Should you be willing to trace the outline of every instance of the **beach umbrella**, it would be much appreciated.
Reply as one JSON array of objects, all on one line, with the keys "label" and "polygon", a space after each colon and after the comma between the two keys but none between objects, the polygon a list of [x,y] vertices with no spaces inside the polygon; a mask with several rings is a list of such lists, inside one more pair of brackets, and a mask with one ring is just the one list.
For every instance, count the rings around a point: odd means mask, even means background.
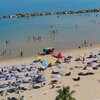
[{"label": "beach umbrella", "polygon": [[43,57],[40,56],[38,56],[37,59],[39,60]]},{"label": "beach umbrella", "polygon": [[73,57],[72,54],[70,54],[66,57],[68,58],[72,58]]},{"label": "beach umbrella", "polygon": [[94,56],[93,57],[97,55],[96,51],[92,51],[94,52],[90,52],[90,55]]},{"label": "beach umbrella", "polygon": [[13,82],[11,85],[16,87],[22,84],[20,83],[22,82]]},{"label": "beach umbrella", "polygon": [[56,78],[59,79],[63,76],[60,75],[56,75]]},{"label": "beach umbrella", "polygon": [[14,65],[11,67],[17,69],[19,66],[18,65]]},{"label": "beach umbrella", "polygon": [[34,77],[36,75],[32,73],[29,74],[30,77]]},{"label": "beach umbrella", "polygon": [[25,72],[29,71],[25,68],[20,71]]},{"label": "beach umbrella", "polygon": [[51,65],[55,65],[56,61],[54,60],[52,60],[51,63]]},{"label": "beach umbrella", "polygon": [[5,75],[10,73],[8,71],[4,71],[3,74]]},{"label": "beach umbrella", "polygon": [[34,62],[29,65],[35,67],[36,67],[36,63]]},{"label": "beach umbrella", "polygon": [[12,66],[8,66],[8,69],[12,69]]},{"label": "beach umbrella", "polygon": [[29,64],[23,64],[21,66],[25,67]]},{"label": "beach umbrella", "polygon": [[17,69],[16,71],[12,71],[13,74],[17,74],[18,73]]},{"label": "beach umbrella", "polygon": [[45,82],[47,80],[44,78],[39,79],[37,81],[38,83]]},{"label": "beach umbrella", "polygon": [[23,75],[18,76],[19,79],[22,79],[26,76]]},{"label": "beach umbrella", "polygon": [[11,80],[15,79],[15,77],[14,76],[10,76],[6,79]]},{"label": "beach umbrella", "polygon": [[55,66],[60,69],[64,67],[62,66]]},{"label": "beach umbrella", "polygon": [[100,55],[97,55],[97,62],[100,63]]},{"label": "beach umbrella", "polygon": [[0,84],[0,88],[5,88],[9,85],[7,84],[3,83],[5,84]]},{"label": "beach umbrella", "polygon": [[37,69],[38,68],[32,67],[31,66],[30,70],[33,71]]},{"label": "beach umbrella", "polygon": [[48,62],[44,61],[43,60],[41,64],[46,67],[49,65]]},{"label": "beach umbrella", "polygon": [[84,56],[84,54],[82,54],[78,57],[82,60],[83,60]]},{"label": "beach umbrella", "polygon": [[93,63],[93,61],[91,61],[86,63],[89,65],[92,65]]},{"label": "beach umbrella", "polygon": [[4,81],[6,79],[4,78],[0,78],[0,81]]}]

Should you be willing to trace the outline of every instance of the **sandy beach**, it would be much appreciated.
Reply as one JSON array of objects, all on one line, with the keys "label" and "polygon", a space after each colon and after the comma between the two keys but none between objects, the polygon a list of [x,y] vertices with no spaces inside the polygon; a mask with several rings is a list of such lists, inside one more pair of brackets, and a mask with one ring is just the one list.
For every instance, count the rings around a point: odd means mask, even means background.
[{"label": "sandy beach", "polygon": [[[76,91],[74,95],[73,95],[76,99],[77,100],[99,100],[100,98],[100,82],[99,84],[100,76],[100,71],[99,67],[98,70],[94,70],[91,68],[86,69],[88,70],[83,70],[84,67],[89,61],[96,60],[96,58],[88,59],[87,58],[84,65],[82,62],[76,62],[75,60],[78,56],[82,54],[86,54],[86,57],[88,57],[90,52],[96,51],[100,50],[100,46],[99,45],[97,46],[90,47],[86,47],[79,49],[75,49],[63,51],[60,51],[62,54],[66,56],[70,54],[73,55],[71,62],[67,63],[61,63],[60,65],[64,67],[61,69],[57,69],[56,66],[52,66],[52,67],[46,69],[44,73],[46,80],[46,84],[45,86],[38,89],[33,89],[21,92],[20,90],[20,96],[24,95],[24,100],[54,100],[58,93],[56,91],[60,88],[55,88],[51,89],[51,85],[49,85],[50,81],[55,79],[57,78],[51,78],[51,72],[54,71],[67,72],[65,73],[71,72],[71,75],[69,76],[63,76],[59,79],[56,80],[58,80],[58,84],[55,85],[60,86],[70,86],[71,88],[71,90],[75,90]],[[27,64],[31,64],[33,62],[34,58],[35,57],[27,57],[25,58],[20,58],[12,59],[8,60],[0,61],[0,67],[7,66],[16,65],[20,65],[25,63]],[[91,72],[95,73],[94,75],[86,76],[80,76],[80,80],[78,81],[73,81],[73,77],[74,78],[78,77],[78,73],[81,72]],[[9,93],[8,95],[4,96],[0,96],[1,99],[0,100],[5,99],[3,100],[7,100],[7,97],[13,97],[13,96],[19,99],[19,95],[14,93]],[[55,60],[57,59],[55,58],[50,55],[44,55],[46,56],[42,56],[42,60],[44,60],[48,62],[52,62],[50,61]],[[99,64],[100,63],[93,63],[93,66],[95,66]],[[39,63],[38,62],[37,67],[41,67],[41,64]],[[30,85],[25,84],[22,86],[27,87]],[[0,81],[0,83],[5,83],[5,81]],[[82,66],[78,68],[76,68],[74,67],[77,66]],[[36,86],[40,86],[40,84],[36,84]],[[72,70],[70,69],[71,67],[72,69]]]}]

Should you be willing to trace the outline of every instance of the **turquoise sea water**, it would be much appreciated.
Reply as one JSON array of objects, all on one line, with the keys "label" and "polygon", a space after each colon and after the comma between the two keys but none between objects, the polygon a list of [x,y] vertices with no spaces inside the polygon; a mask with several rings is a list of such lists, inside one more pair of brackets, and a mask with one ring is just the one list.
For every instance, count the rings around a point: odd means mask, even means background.
[{"label": "turquoise sea water", "polygon": [[[7,55],[5,56],[1,56],[0,58],[5,57],[3,58],[12,57],[18,57],[20,51],[23,50],[26,57],[27,56],[36,53],[44,47],[50,46],[54,46],[55,47],[59,50],[59,49],[74,48],[79,46],[85,40],[86,40],[93,43],[100,43],[100,13],[88,13],[90,14],[72,15],[62,15],[56,16],[58,15],[46,16],[33,17],[25,18],[20,18],[4,19],[0,19],[0,53],[1,55],[4,50],[7,50]],[[0,15],[12,15],[18,13],[24,13],[39,12],[56,11],[75,10],[86,9],[90,9],[99,8],[100,6],[100,0],[9,0],[11,1],[6,0],[2,0],[1,2],[0,0]],[[37,38],[39,36],[41,36],[41,41],[37,40],[33,41],[33,36]],[[11,44],[8,46],[4,45],[6,40],[10,40]],[[9,55],[10,48],[12,51],[12,55]],[[54,29],[56,32],[54,35],[52,32]],[[29,41],[28,39],[27,41],[27,37],[30,37]],[[51,26],[52,24],[52,28]],[[77,28],[76,26],[77,24]]]},{"label": "turquoise sea water", "polygon": [[39,12],[43,11],[41,12],[52,11],[56,11],[71,10],[75,10],[84,9],[88,9],[99,8],[100,6],[100,0],[1,0],[0,3],[0,15],[6,15],[18,13],[26,13],[35,12]]}]

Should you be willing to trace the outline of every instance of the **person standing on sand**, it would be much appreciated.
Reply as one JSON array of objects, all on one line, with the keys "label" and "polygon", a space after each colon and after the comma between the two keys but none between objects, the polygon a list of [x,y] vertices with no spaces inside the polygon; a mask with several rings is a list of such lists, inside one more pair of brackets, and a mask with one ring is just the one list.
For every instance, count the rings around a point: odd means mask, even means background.
[{"label": "person standing on sand", "polygon": [[20,56],[23,57],[23,51],[21,51]]}]

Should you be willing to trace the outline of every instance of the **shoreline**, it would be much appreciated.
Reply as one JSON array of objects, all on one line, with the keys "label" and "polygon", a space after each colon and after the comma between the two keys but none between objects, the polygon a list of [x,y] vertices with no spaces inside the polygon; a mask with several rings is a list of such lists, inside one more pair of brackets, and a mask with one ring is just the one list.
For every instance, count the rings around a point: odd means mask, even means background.
[{"label": "shoreline", "polygon": [[[0,59],[0,67],[1,65],[5,65],[6,62],[15,62],[15,64],[17,64],[20,63],[22,61],[22,63],[26,63],[30,61],[31,62],[34,58],[38,56],[38,54],[35,54],[31,56],[23,56],[23,57],[11,58],[11,59]],[[79,49],[78,47],[77,48],[73,48],[73,49],[64,49],[64,50],[55,51],[55,52],[61,52],[62,54],[72,54],[75,53],[79,51],[79,52],[86,51],[86,50],[92,50],[93,51],[94,50],[95,51],[97,49],[99,50],[100,47],[100,44],[93,45],[92,47],[83,47]],[[50,56],[50,55],[45,55],[43,56],[44,57],[44,56]],[[16,62],[15,61],[16,61]],[[12,64],[11,65],[12,65]]]}]

